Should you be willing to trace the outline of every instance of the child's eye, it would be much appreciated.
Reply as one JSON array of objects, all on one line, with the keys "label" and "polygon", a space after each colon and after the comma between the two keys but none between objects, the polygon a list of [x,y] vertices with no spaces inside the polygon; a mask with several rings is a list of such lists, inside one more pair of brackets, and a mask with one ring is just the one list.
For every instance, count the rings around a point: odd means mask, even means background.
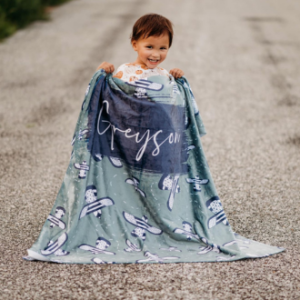
[{"label": "child's eye", "polygon": [[146,46],[146,48],[151,49],[152,49],[152,46]]}]

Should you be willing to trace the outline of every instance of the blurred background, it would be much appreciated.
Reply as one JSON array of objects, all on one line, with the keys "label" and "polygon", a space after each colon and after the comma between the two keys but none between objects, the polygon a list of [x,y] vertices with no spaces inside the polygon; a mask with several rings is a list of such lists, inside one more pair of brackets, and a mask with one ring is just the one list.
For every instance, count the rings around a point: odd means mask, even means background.
[{"label": "blurred background", "polygon": [[23,28],[32,22],[38,20],[49,20],[49,12],[53,6],[61,4],[66,2],[70,0],[28,0],[24,1],[16,0],[1,0],[0,5],[0,40],[11,35],[18,29]]},{"label": "blurred background", "polygon": [[[299,213],[300,187],[300,41],[299,29],[300,2],[292,0],[104,0],[0,0],[0,125],[0,269],[1,299],[199,299],[199,295],[204,299],[299,299],[300,221]],[[174,42],[162,66],[168,70],[177,67],[183,70],[193,89],[207,133],[202,142],[219,195],[233,230],[248,238],[286,248],[287,252],[269,258],[228,263],[201,264],[133,265],[110,265],[104,266],[60,265],[38,262],[24,262],[21,258],[36,239],[53,205],[69,161],[73,133],[87,86],[98,65],[105,60],[117,66],[123,63],[135,61],[136,55],[131,47],[129,38],[133,24],[142,15],[151,12],[162,14],[174,23]]]}]

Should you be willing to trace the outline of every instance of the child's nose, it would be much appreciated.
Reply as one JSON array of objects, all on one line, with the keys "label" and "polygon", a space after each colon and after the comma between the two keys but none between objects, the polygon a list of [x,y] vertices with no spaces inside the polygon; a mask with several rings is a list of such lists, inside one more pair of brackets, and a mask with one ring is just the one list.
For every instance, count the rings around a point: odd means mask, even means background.
[{"label": "child's nose", "polygon": [[155,58],[159,58],[160,55],[159,52],[154,50],[152,54],[153,57]]}]

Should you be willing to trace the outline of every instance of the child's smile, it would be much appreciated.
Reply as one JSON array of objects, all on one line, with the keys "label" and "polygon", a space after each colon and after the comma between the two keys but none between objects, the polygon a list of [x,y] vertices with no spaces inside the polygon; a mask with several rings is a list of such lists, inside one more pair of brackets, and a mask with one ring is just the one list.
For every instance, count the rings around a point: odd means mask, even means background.
[{"label": "child's smile", "polygon": [[169,48],[169,37],[167,34],[163,34],[159,36],[151,36],[147,38],[141,38],[137,41],[133,41],[132,44],[134,50],[137,51],[138,55],[137,60],[133,63],[152,69],[158,66],[162,62],[164,61],[167,55]]}]

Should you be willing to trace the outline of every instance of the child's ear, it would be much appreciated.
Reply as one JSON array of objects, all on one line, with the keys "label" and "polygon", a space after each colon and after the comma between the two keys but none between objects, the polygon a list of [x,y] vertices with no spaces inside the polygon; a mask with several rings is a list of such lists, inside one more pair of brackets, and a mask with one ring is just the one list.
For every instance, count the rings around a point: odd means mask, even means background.
[{"label": "child's ear", "polygon": [[134,40],[130,43],[132,44],[132,48],[136,51],[137,51],[137,41]]}]

